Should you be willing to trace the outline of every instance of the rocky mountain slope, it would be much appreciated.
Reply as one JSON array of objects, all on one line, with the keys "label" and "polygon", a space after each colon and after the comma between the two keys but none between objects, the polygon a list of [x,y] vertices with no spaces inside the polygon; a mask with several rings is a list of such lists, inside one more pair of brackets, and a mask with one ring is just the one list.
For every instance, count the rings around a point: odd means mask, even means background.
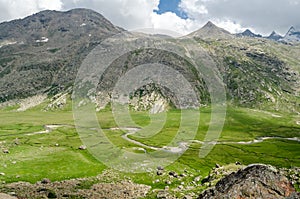
[{"label": "rocky mountain slope", "polygon": [[108,37],[123,30],[113,25],[101,15],[90,10],[82,9],[76,9],[67,12],[45,11],[35,14],[24,19],[7,22],[0,24],[0,100],[1,102],[17,98],[23,98],[38,94],[45,93],[50,94],[62,91],[73,84],[78,68],[85,57],[99,42]]},{"label": "rocky mountain slope", "polygon": [[[76,9],[65,12],[44,11],[23,19],[0,24],[0,102],[6,102],[10,100],[24,98],[37,95],[46,95],[51,96],[63,92],[72,87],[79,67],[88,53],[103,40],[124,30],[113,25],[101,15],[93,11],[84,9]],[[225,84],[228,101],[234,105],[279,110],[299,111],[300,60],[299,56],[300,50],[300,44],[288,45],[263,38],[238,37],[223,29],[219,28],[209,21],[204,27],[185,37],[185,39],[197,40],[198,45],[205,49],[216,64]],[[155,49],[143,49],[138,52],[132,52],[117,59],[101,78],[98,88],[100,101],[109,101],[109,97],[117,79],[135,66],[150,62],[156,62],[167,65],[182,73],[194,88],[202,104],[210,103],[207,87],[202,75],[195,72],[195,68],[185,60],[173,54]],[[148,89],[140,88],[145,92],[137,92],[133,95],[139,98],[151,99],[153,104],[156,99],[176,105],[176,101],[172,95],[166,88],[160,87],[156,88],[150,85]],[[152,92],[156,92],[155,97],[144,97],[151,94]],[[290,31],[292,35],[297,35],[297,32]],[[149,107],[145,101],[143,107]]]}]

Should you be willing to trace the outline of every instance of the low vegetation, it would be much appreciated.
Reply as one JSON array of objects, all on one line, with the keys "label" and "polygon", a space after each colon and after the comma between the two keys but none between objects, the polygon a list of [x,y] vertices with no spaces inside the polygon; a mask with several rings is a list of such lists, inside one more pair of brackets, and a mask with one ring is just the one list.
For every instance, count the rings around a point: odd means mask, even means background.
[{"label": "low vegetation", "polygon": [[[24,181],[34,183],[48,177],[51,181],[59,181],[69,179],[97,176],[109,168],[99,162],[86,150],[78,149],[82,144],[74,126],[71,109],[49,112],[40,111],[40,107],[22,112],[17,112],[13,110],[1,110],[0,139],[0,146],[2,150],[0,154],[0,182],[5,183]],[[289,140],[280,138],[300,138],[300,127],[297,123],[299,116],[282,113],[273,113],[241,108],[230,107],[227,111],[226,121],[219,142],[207,157],[200,159],[198,155],[201,144],[193,143],[187,151],[175,162],[166,168],[177,173],[189,172],[193,177],[199,174],[203,177],[207,176],[210,170],[217,164],[224,165],[236,162],[240,162],[245,165],[253,163],[260,163],[271,164],[275,166],[288,168],[300,166],[300,149],[299,140]],[[142,138],[131,134],[130,138],[150,146],[161,147],[169,143],[171,137],[177,133],[180,122],[181,111],[177,110],[169,110],[167,114],[167,120],[162,130],[150,139]],[[124,147],[130,151],[135,147],[139,146],[120,137],[126,132],[120,130],[111,132],[110,128],[117,127],[112,114],[109,108],[98,113],[99,122],[110,140],[119,147]],[[130,179],[135,182],[149,185],[159,188],[164,188],[166,182],[162,181],[152,184],[157,178],[156,173],[140,174],[121,173],[114,171],[120,175]],[[200,124],[195,140],[203,140],[210,121],[210,107],[200,109],[201,116]],[[151,121],[147,112],[132,112],[132,117],[139,126],[145,126]],[[44,126],[50,124],[64,125],[47,133],[31,133],[44,131]],[[252,141],[261,137],[277,137],[252,144],[240,144],[241,141],[247,142]],[[178,186],[180,182],[174,182],[171,186]]]}]

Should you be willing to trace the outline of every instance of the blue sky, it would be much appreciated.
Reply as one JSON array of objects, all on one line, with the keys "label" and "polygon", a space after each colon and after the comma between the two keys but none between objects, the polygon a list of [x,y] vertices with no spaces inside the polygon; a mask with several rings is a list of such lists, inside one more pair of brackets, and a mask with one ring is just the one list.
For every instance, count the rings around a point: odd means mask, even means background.
[{"label": "blue sky", "polygon": [[180,4],[181,0],[160,0],[158,7],[159,9],[153,11],[157,13],[158,14],[162,14],[168,12],[172,12],[176,14],[179,17],[183,19],[187,19],[188,18],[186,13],[181,9],[179,7],[179,2]]}]

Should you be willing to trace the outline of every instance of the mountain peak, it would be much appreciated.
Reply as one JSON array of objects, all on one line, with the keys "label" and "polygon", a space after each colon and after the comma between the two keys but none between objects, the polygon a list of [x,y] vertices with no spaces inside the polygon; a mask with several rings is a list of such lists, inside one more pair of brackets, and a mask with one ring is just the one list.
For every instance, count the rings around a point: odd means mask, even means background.
[{"label": "mountain peak", "polygon": [[296,30],[294,26],[291,26],[288,32],[295,31]]},{"label": "mountain peak", "polygon": [[283,37],[274,31],[272,31],[272,33],[267,37],[266,38],[271,40],[278,41],[283,38]]},{"label": "mountain peak", "polygon": [[209,21],[202,27],[205,28],[218,28],[215,24],[210,21]]},{"label": "mountain peak", "polygon": [[242,33],[249,33],[253,34],[253,32],[251,30],[247,29]]},{"label": "mountain peak", "polygon": [[300,30],[295,28],[296,27],[292,26],[291,27],[286,34],[283,39],[283,41],[288,42],[299,42],[300,40]]},{"label": "mountain peak", "polygon": [[236,34],[238,35],[236,36],[244,37],[242,36],[249,37],[258,37],[256,38],[262,37],[262,35],[253,33],[250,29],[246,29],[244,32]]},{"label": "mountain peak", "polygon": [[[64,11],[65,12],[50,10],[45,10],[34,14],[23,19],[20,19],[9,22],[5,22],[0,24],[0,38],[6,40],[18,38],[17,42],[23,42],[27,44],[33,44],[37,43],[42,40],[44,40],[40,38],[47,38],[47,43],[57,42],[56,40],[63,42],[82,36],[90,37],[109,33],[122,31],[122,29],[115,26],[109,21],[100,14],[92,10],[88,9],[80,8]],[[31,34],[22,34],[25,32],[29,33]]]},{"label": "mountain peak", "polygon": [[269,37],[278,36],[280,36],[277,32],[273,31],[272,32]]},{"label": "mountain peak", "polygon": [[231,33],[217,26],[213,23],[210,21],[208,21],[203,27],[196,31],[188,35],[188,36],[195,37],[199,37],[204,39],[208,38],[213,39],[228,38],[232,38],[232,37]]}]

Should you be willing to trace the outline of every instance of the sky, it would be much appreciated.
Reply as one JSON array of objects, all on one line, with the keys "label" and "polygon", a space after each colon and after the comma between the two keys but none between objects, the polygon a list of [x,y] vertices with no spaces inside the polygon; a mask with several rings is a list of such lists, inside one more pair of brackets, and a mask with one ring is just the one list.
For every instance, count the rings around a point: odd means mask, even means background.
[{"label": "sky", "polygon": [[100,13],[114,24],[129,30],[133,30],[147,28],[164,29],[169,30],[183,34],[187,34],[201,28],[207,21],[211,21],[217,25],[233,33],[241,32],[248,28],[257,34],[268,35],[274,30],[283,35],[286,33],[291,26],[300,27],[300,0],[0,0],[0,22],[8,21],[14,19],[22,18],[40,11],[47,9],[52,10],[65,11],[74,8],[87,8],[92,9]]}]

